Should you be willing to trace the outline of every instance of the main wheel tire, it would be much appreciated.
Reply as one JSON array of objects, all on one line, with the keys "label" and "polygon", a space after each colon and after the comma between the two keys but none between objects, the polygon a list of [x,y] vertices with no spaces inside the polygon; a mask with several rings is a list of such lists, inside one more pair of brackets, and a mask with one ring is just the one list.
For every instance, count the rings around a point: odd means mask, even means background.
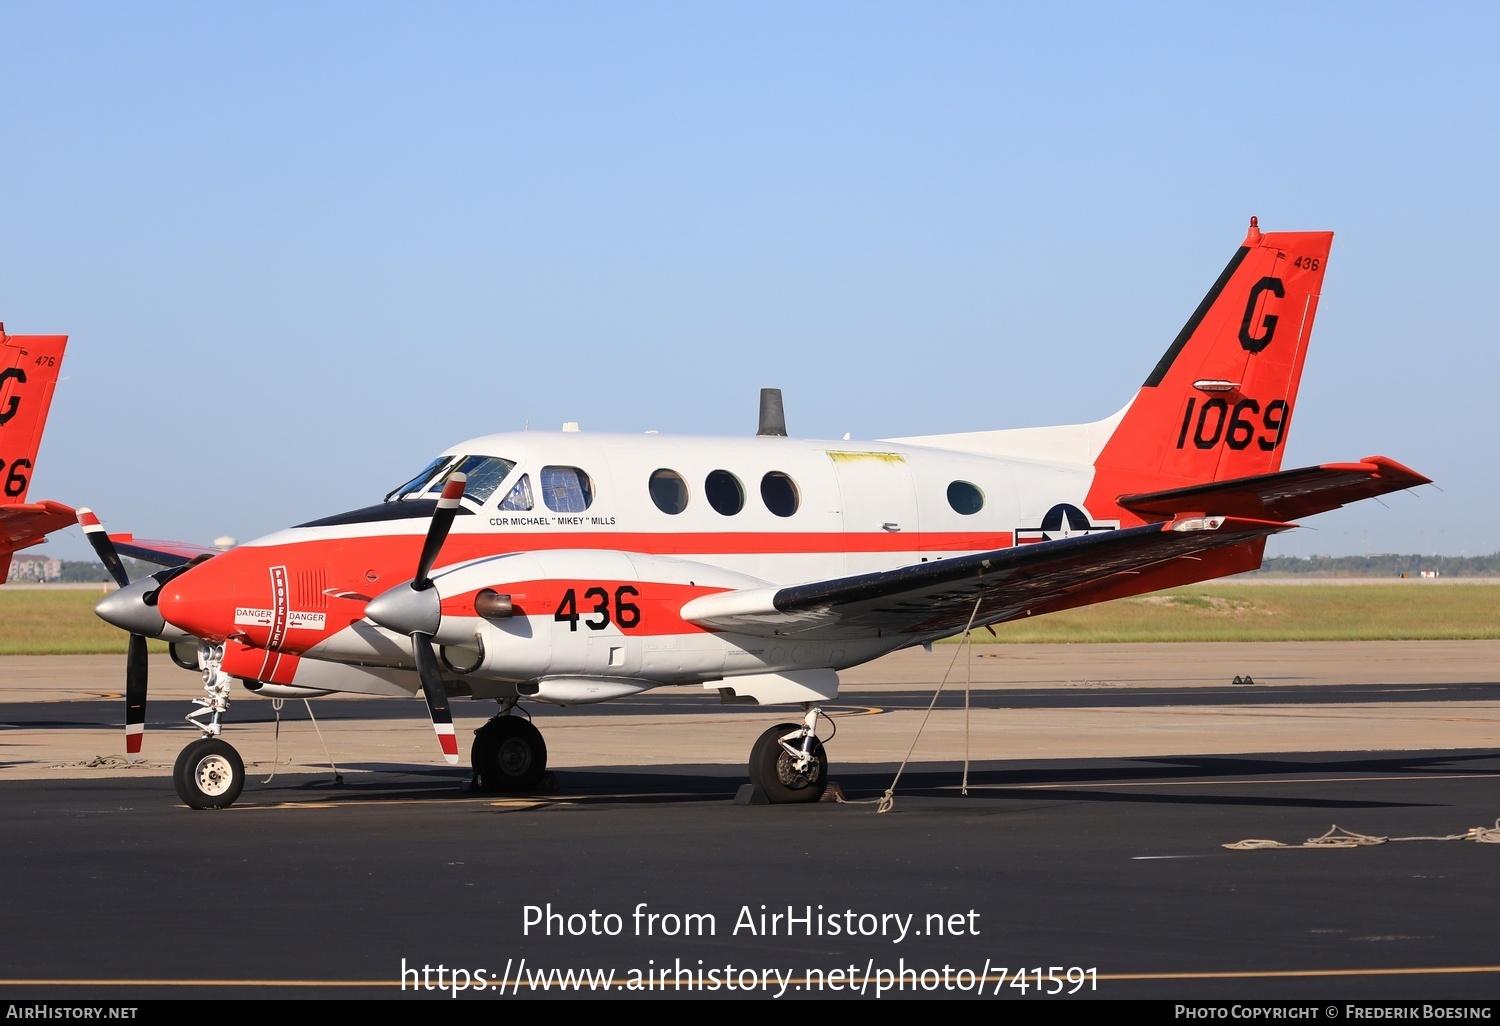
[{"label": "main wheel tire", "polygon": [[788,803],[817,802],[822,796],[828,784],[828,763],[822,742],[815,739],[811,750],[812,762],[804,773],[797,770],[792,756],[781,747],[780,739],[789,733],[800,729],[801,724],[785,723],[773,727],[762,733],[753,746],[749,762],[749,775],[752,783],[760,786],[772,803]]},{"label": "main wheel tire", "polygon": [[204,738],[186,746],[178,756],[174,770],[174,787],[183,802],[193,809],[212,809],[229,807],[237,800],[243,788],[246,776],[242,759],[232,746],[217,738]]},{"label": "main wheel tire", "polygon": [[475,731],[475,738],[471,751],[471,760],[477,788],[490,791],[533,791],[540,783],[546,771],[547,753],[545,742],[537,728],[524,718],[507,715],[492,719]]}]

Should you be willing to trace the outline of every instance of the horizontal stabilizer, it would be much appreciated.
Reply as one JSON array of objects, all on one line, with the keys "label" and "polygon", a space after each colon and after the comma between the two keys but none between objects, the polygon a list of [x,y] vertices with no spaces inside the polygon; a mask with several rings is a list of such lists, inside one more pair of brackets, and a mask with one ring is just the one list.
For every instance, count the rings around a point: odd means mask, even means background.
[{"label": "horizontal stabilizer", "polygon": [[1351,502],[1429,483],[1430,479],[1394,461],[1381,456],[1369,456],[1360,462],[1322,465],[1154,492],[1121,495],[1117,501],[1121,507],[1147,517],[1171,517],[1190,512],[1209,512],[1231,516],[1284,522],[1335,509]]},{"label": "horizontal stabilizer", "polygon": [[37,503],[18,503],[0,504],[0,553],[8,553],[40,542],[50,533],[76,524],[76,513],[72,508],[60,503],[45,500]]}]

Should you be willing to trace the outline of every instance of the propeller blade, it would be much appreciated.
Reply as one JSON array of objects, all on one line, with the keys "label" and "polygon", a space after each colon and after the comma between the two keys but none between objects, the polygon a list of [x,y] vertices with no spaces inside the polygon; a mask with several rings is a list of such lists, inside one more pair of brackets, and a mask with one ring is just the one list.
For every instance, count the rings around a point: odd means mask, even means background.
[{"label": "propeller blade", "polygon": [[431,639],[441,622],[440,600],[429,575],[458,511],[467,480],[463,472],[454,472],[446,480],[421,551],[416,574],[410,585],[393,588],[372,600],[366,606],[365,615],[371,622],[410,635],[417,670],[433,727],[446,762],[456,766],[459,758],[458,745],[440,667]]},{"label": "propeller blade", "polygon": [[[132,762],[137,761],[142,750],[148,682],[147,641],[143,634],[132,632],[129,636],[127,655],[125,697],[126,704],[125,723],[127,758]],[[135,595],[120,596],[131,583],[113,543],[96,515],[89,508],[78,508],[78,521],[91,545],[120,590],[105,599],[100,605],[121,607],[132,614],[129,618],[132,622],[140,618],[136,605],[141,604]]]},{"label": "propeller blade", "polygon": [[126,755],[133,763],[138,758],[142,750],[147,692],[147,639],[139,634],[130,634],[126,672]]},{"label": "propeller blade", "polygon": [[429,574],[456,516],[466,485],[466,473],[455,472],[448,477],[438,502],[422,549],[416,574],[412,586],[414,590],[423,591],[432,586]]},{"label": "propeller blade", "polygon": [[88,508],[77,509],[78,521],[91,545],[117,585],[123,589],[129,585],[130,581],[116,550],[105,529],[95,514]]},{"label": "propeller blade", "polygon": [[438,661],[432,646],[432,636],[418,632],[411,635],[417,668],[431,720],[446,762],[450,765],[457,765],[459,757],[458,744]]}]

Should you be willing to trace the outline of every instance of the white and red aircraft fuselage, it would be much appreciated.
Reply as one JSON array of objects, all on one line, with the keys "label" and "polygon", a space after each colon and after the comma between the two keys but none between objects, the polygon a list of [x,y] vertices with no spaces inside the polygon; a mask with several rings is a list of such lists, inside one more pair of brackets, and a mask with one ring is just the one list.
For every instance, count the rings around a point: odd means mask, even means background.
[{"label": "white and red aircraft fuselage", "polygon": [[[1332,233],[1260,233],[1253,221],[1248,237],[1130,403],[1113,416],[1093,424],[856,442],[792,440],[763,404],[762,434],[740,439],[526,432],[485,436],[454,446],[379,504],[284,530],[224,553],[105,535],[90,513],[81,518],[107,563],[118,551],[179,566],[124,588],[99,604],[100,615],[134,633],[174,640],[177,661],[203,670],[209,697],[198,700],[206,737],[185,749],[175,774],[179,793],[194,807],[226,806],[238,795],[244,770],[218,728],[234,680],[266,696],[309,696],[333,692],[425,697],[448,761],[457,759],[448,695],[498,700],[501,712],[476,733],[472,762],[480,786],[529,789],[539,782],[547,755],[539,732],[511,709],[522,700],[583,705],[667,685],[715,688],[728,699],[803,705],[803,721],[770,728],[753,747],[749,774],[773,801],[815,800],[827,782],[826,757],[815,733],[821,704],[837,696],[838,670],[967,629],[1258,568],[1266,538],[1303,516],[1428,480],[1385,458],[1280,471]],[[127,678],[131,700],[144,709],[144,641]],[[143,710],[127,715],[130,748],[138,751]]]}]

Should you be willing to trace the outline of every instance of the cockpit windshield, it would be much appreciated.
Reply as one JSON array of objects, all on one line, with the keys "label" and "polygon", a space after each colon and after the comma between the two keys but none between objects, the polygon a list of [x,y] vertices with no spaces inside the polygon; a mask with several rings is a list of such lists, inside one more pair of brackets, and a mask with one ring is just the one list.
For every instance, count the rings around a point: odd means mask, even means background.
[{"label": "cockpit windshield", "polygon": [[387,502],[436,496],[440,494],[444,483],[453,472],[461,471],[468,476],[464,497],[478,504],[483,504],[496,490],[515,466],[514,461],[485,456],[450,456],[437,458],[419,474],[386,495]]},{"label": "cockpit windshield", "polygon": [[433,478],[439,469],[444,467],[453,461],[456,457],[440,457],[434,460],[417,475],[405,483],[385,494],[384,501],[388,502],[394,500],[399,501],[408,497],[414,497],[420,495],[423,485]]}]

